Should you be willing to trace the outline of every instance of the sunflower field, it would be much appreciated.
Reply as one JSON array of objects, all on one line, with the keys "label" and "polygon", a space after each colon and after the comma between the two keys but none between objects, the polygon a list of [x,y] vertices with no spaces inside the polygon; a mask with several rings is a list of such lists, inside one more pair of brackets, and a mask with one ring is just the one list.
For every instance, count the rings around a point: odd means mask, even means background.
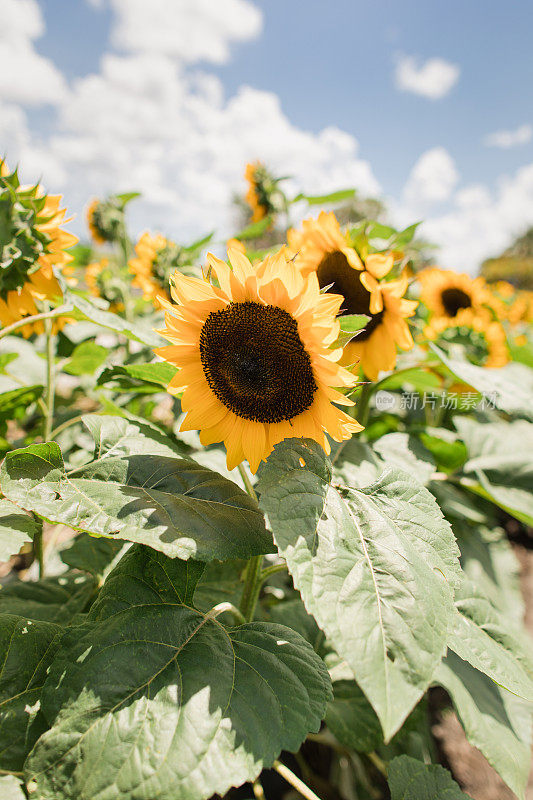
[{"label": "sunflower field", "polygon": [[287,196],[283,182],[258,161],[245,166],[249,192],[237,202],[243,222],[227,243],[210,230],[197,242],[176,243],[157,230],[132,238],[127,211],[137,192],[94,199],[87,204],[87,245],[69,233],[64,202],[39,185],[22,185],[17,168],[0,161],[0,663],[0,799],[13,800],[206,800],[214,796],[263,800],[302,796],[308,800],[458,800],[469,796],[435,736],[435,721],[454,714],[467,739],[500,777],[501,797],[525,798],[531,759],[533,651],[525,620],[515,542],[530,546],[533,521],[533,292],[436,267],[414,224],[402,231],[368,217],[354,189],[321,196]]}]

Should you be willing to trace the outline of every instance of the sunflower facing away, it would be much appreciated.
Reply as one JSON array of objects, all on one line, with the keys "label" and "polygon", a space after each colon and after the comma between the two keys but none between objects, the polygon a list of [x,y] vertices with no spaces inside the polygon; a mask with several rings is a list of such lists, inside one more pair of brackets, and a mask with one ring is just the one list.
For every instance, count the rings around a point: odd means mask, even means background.
[{"label": "sunflower facing away", "polygon": [[275,178],[260,161],[246,164],[245,177],[248,184],[248,188],[245,199],[252,212],[252,222],[258,222],[267,216],[282,211],[286,203],[285,197],[279,185],[282,178]]},{"label": "sunflower facing away", "polygon": [[123,311],[124,307],[124,299],[125,283],[120,274],[120,269],[113,268],[113,266],[108,258],[103,258],[87,265],[85,271],[85,280],[88,289],[91,295],[102,298],[109,303],[109,310],[113,312]]},{"label": "sunflower facing away", "polygon": [[397,280],[383,280],[390,272],[394,264],[394,253],[370,253],[363,262],[340,227],[334,213],[321,212],[318,219],[304,220],[301,231],[289,230],[288,235],[289,249],[296,255],[295,264],[304,276],[316,274],[320,287],[343,296],[341,314],[364,314],[371,317],[365,329],[344,348],[343,363],[350,364],[359,363],[364,373],[372,380],[376,380],[380,371],[393,369],[396,362],[396,347],[407,350],[413,347],[413,341],[406,319],[414,314],[417,303],[403,298],[409,285],[405,270]]},{"label": "sunflower facing away", "polygon": [[152,235],[146,232],[141,235],[135,247],[136,256],[128,262],[130,272],[135,276],[131,284],[142,290],[144,299],[154,302],[157,308],[162,306],[157,297],[162,296],[170,300],[170,290],[169,281],[176,269],[191,268],[187,250],[179,245],[167,239],[161,234]]},{"label": "sunflower facing away", "polygon": [[[78,241],[75,236],[61,229],[66,211],[60,208],[61,196],[45,195],[41,186],[21,187],[17,172],[10,173],[4,161],[0,161],[0,324],[5,327],[27,316],[36,314],[44,309],[37,307],[36,302],[52,301],[61,295],[61,290],[53,272],[53,266],[64,268],[73,258],[65,251]],[[44,329],[43,321],[24,327],[20,330],[25,337],[34,332],[41,333]]]},{"label": "sunflower facing away", "polygon": [[171,393],[183,393],[181,402],[185,417],[181,430],[200,429],[200,439],[205,446],[223,440],[227,450],[227,465],[230,470],[246,459],[253,473],[278,442],[286,438],[305,437],[315,439],[328,453],[330,448],[326,433],[338,442],[363,429],[354,419],[336,407],[333,402],[349,406],[354,404],[334,387],[345,388],[355,386],[356,378],[336,363],[342,354],[340,349],[331,350],[330,346],[338,338],[339,324],[335,317],[342,301],[341,296],[321,294],[314,274],[305,277],[288,264],[283,253],[268,257],[254,268],[239,250],[229,249],[229,257],[233,270],[223,261],[209,254],[208,262],[220,286],[214,286],[205,279],[187,277],[177,271],[171,292],[176,305],[163,301],[166,311],[166,328],[161,332],[172,344],[155,352],[180,369],[168,388]]},{"label": "sunflower facing away", "polygon": [[493,319],[489,311],[482,309],[476,313],[471,308],[459,310],[453,319],[442,316],[433,318],[424,329],[424,336],[426,340],[437,341],[442,348],[447,349],[451,345],[463,345],[469,359],[479,366],[492,367],[502,367],[509,361],[509,356],[505,332],[501,323]]},{"label": "sunflower facing away", "polygon": [[500,302],[488,288],[483,278],[472,278],[465,274],[460,274],[453,271],[431,267],[421,271],[418,275],[421,287],[420,299],[432,315],[453,320],[462,309],[471,309],[475,312],[489,307],[501,315]]}]

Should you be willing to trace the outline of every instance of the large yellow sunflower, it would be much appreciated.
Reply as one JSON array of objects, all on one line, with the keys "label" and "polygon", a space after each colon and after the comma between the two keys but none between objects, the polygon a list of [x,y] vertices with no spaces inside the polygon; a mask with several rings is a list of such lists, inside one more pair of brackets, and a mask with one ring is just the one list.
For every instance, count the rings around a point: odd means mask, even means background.
[{"label": "large yellow sunflower", "polygon": [[320,288],[329,287],[326,291],[340,293],[344,297],[341,314],[365,314],[371,317],[365,329],[345,347],[342,362],[346,364],[359,363],[364,373],[372,380],[376,380],[380,371],[393,369],[396,362],[397,346],[408,351],[414,344],[406,319],[414,314],[417,303],[403,298],[409,285],[405,270],[397,280],[384,280],[394,266],[395,255],[391,252],[369,254],[363,261],[340,228],[334,213],[321,212],[317,220],[310,219],[303,222],[301,231],[289,230],[288,235],[289,248],[296,255],[295,264],[304,276],[316,273]]},{"label": "large yellow sunflower", "polygon": [[475,312],[483,308],[491,307],[496,313],[501,313],[500,303],[489,289],[483,278],[479,277],[475,278],[449,270],[442,269],[435,267],[429,267],[417,274],[421,287],[420,299],[432,315],[449,319],[455,318],[462,309],[471,309]]},{"label": "large yellow sunflower", "polygon": [[169,385],[169,391],[176,394],[183,391],[182,408],[186,414],[181,430],[200,429],[200,439],[205,446],[222,440],[226,446],[228,468],[232,469],[246,458],[253,473],[280,440],[292,437],[314,438],[329,453],[329,443],[325,434],[340,442],[362,429],[356,421],[332,404],[354,405],[351,401],[333,387],[354,387],[356,378],[337,363],[342,350],[329,348],[338,338],[339,324],[335,317],[342,301],[341,296],[321,294],[315,275],[304,276],[287,263],[284,252],[268,257],[254,268],[239,250],[230,249],[228,254],[233,270],[223,261],[210,254],[207,260],[220,286],[214,286],[206,279],[192,278],[176,272],[171,292],[176,305],[163,301],[166,311],[166,328],[161,332],[172,344],[155,352],[180,369]]},{"label": "large yellow sunflower", "polygon": [[[73,258],[65,251],[78,241],[74,235],[65,231],[60,227],[65,221],[65,209],[60,208],[61,196],[46,195],[41,186],[21,187],[16,172],[10,174],[4,161],[0,161],[0,211],[3,233],[0,245],[0,323],[5,327],[25,317],[39,313],[43,308],[38,309],[36,302],[52,301],[61,296],[61,289],[53,273],[53,267],[64,268]],[[45,324],[41,321],[24,327],[20,330],[24,336],[43,332]],[[56,320],[56,325],[65,324],[66,318],[61,324]]]},{"label": "large yellow sunflower", "polygon": [[489,311],[482,309],[476,312],[469,308],[459,310],[456,315],[452,318],[442,316],[433,318],[424,329],[424,336],[426,340],[437,341],[440,345],[445,347],[451,344],[463,346],[470,359],[480,366],[491,367],[502,367],[510,360],[505,332],[501,323],[493,319]]}]

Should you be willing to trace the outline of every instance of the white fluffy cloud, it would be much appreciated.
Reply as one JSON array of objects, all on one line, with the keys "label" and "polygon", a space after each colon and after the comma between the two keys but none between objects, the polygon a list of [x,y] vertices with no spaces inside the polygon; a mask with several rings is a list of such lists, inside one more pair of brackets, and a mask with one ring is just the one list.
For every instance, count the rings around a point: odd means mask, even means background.
[{"label": "white fluffy cloud", "polygon": [[449,93],[460,77],[460,70],[459,66],[440,58],[432,58],[419,65],[417,59],[411,56],[404,55],[398,58],[395,70],[395,83],[400,90],[407,91],[435,100],[443,97]]},{"label": "white fluffy cloud", "polygon": [[[440,247],[436,259],[441,265],[475,274],[482,260],[500,253],[514,237],[521,234],[530,225],[533,218],[533,163],[520,168],[514,175],[502,178],[493,192],[481,184],[473,184],[460,188],[452,197],[448,211],[428,216],[421,226],[422,235]],[[411,219],[408,208],[404,207],[395,211],[396,218],[403,223],[406,218]]]},{"label": "white fluffy cloud", "polygon": [[1,0],[0,48],[0,100],[11,101],[25,105],[59,104],[64,100],[67,92],[66,83],[62,75],[50,60],[40,55],[35,49],[33,41],[44,33],[44,23],[41,12],[36,0]]},{"label": "white fluffy cloud", "polygon": [[533,127],[529,124],[524,124],[512,130],[500,130],[486,136],[484,142],[486,146],[493,147],[497,147],[503,149],[509,149],[516,146],[526,144],[532,140],[533,136]]},{"label": "white fluffy cloud", "polygon": [[409,206],[419,211],[428,209],[432,204],[446,202],[451,196],[452,192],[459,180],[459,175],[453,159],[444,147],[435,147],[425,152],[421,155],[412,169],[404,189],[404,202]]},{"label": "white fluffy cloud", "polygon": [[[112,35],[112,42],[116,48],[123,51],[143,53],[156,53],[170,56],[184,63],[191,63],[203,60],[215,63],[225,63],[230,54],[230,44],[235,41],[246,41],[259,35],[262,25],[262,15],[259,9],[247,0],[157,0],[108,0],[115,13]],[[89,0],[95,6],[102,7],[105,0]]]}]

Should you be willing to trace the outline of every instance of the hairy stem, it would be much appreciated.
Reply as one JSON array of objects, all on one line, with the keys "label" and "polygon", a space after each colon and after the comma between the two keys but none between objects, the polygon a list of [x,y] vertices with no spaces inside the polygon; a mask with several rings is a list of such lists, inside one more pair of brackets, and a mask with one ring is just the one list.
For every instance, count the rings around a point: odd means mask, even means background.
[{"label": "hairy stem", "polygon": [[54,441],[57,435],[69,427],[82,421],[83,417],[82,415],[78,415],[67,420],[58,426],[51,432],[50,436],[50,440]]},{"label": "hairy stem", "polygon": [[39,574],[39,579],[44,578],[45,572],[44,557],[43,534],[43,522],[34,517],[40,525],[34,536],[33,543],[33,549],[34,557],[38,564]]},{"label": "hairy stem", "polygon": [[320,798],[299,778],[287,767],[283,764],[276,760],[273,765],[274,769],[307,800],[320,800]]},{"label": "hairy stem", "polygon": [[55,337],[52,330],[53,323],[51,318],[45,319],[46,349],[47,372],[46,393],[46,401],[47,413],[45,418],[44,437],[44,441],[50,441],[53,428],[55,397]]},{"label": "hairy stem", "polygon": [[[259,555],[249,559],[246,571],[246,577],[240,604],[240,610],[247,622],[252,620],[259,595],[262,582],[261,579],[263,556]],[[241,463],[238,468],[247,492],[257,502],[257,497],[248,475]]]},{"label": "hairy stem", "polygon": [[70,304],[64,304],[52,310],[34,315],[25,317],[0,330],[0,339],[14,332],[25,325],[32,324],[39,321],[51,319],[72,312],[74,307]]}]

